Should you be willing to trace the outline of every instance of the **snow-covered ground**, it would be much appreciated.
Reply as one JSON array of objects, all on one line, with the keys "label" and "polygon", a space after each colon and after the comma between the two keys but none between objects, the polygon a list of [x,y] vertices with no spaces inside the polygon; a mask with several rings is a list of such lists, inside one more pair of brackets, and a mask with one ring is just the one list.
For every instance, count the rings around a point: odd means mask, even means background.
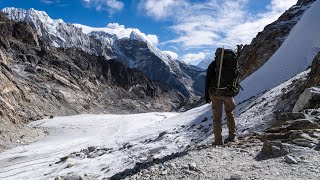
[{"label": "snow-covered ground", "polygon": [[[48,130],[48,136],[39,141],[3,152],[0,156],[0,179],[53,179],[59,175],[65,175],[69,173],[89,176],[100,179],[104,177],[109,177],[128,168],[132,168],[138,162],[146,162],[156,158],[160,158],[173,153],[185,151],[189,147],[195,144],[206,144],[212,142],[212,119],[211,106],[208,104],[183,113],[150,113],[126,115],[80,115],[64,117],[56,117],[52,119],[45,119],[28,124],[33,127],[44,128]],[[238,106],[237,128],[238,134],[242,132],[245,133],[263,129],[272,119],[270,116],[282,93],[289,90],[290,84],[297,79],[303,80],[310,71],[306,71],[293,78],[259,97],[247,101]],[[222,134],[228,134],[225,127]]]},{"label": "snow-covered ground", "polygon": [[[5,152],[0,155],[0,179],[43,179],[54,178],[58,175],[73,172],[81,174],[91,174],[109,176],[126,168],[133,166],[135,162],[139,162],[147,160],[146,158],[156,158],[174,152],[178,151],[188,145],[191,139],[198,137],[193,135],[193,131],[186,130],[182,131],[182,124],[187,129],[193,121],[203,120],[203,115],[208,109],[204,106],[183,114],[171,113],[153,113],[126,115],[81,115],[66,117],[56,117],[52,119],[45,119],[31,123],[30,126],[35,127],[43,127],[48,129],[49,135],[40,141],[28,145],[17,147]],[[71,158],[64,162],[58,163],[60,159],[74,152],[78,152],[92,146],[102,150],[96,153],[97,157],[89,158],[90,155]],[[65,169],[68,164],[72,164],[72,167]],[[161,137],[158,136],[162,133]]]}]

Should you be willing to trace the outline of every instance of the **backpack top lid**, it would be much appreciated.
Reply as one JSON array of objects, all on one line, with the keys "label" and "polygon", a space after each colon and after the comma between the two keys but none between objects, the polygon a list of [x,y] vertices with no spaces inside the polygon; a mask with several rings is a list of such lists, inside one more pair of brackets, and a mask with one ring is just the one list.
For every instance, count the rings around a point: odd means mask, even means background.
[{"label": "backpack top lid", "polygon": [[224,55],[228,55],[236,57],[236,53],[231,49],[217,48],[215,54],[216,56],[220,56],[222,52],[223,49],[224,51]]},{"label": "backpack top lid", "polygon": [[[237,59],[236,54],[233,50],[229,49],[217,48],[216,53],[215,51],[216,58],[217,59],[215,59],[218,64],[220,64],[221,57],[222,53],[222,49],[224,51],[223,60],[223,62],[222,67],[235,68],[237,68]],[[218,66],[217,68],[219,68]]]}]

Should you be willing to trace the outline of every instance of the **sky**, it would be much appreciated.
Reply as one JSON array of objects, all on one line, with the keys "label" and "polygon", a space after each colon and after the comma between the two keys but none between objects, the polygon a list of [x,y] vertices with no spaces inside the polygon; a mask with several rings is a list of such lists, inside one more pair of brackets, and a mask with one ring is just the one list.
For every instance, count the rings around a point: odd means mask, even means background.
[{"label": "sky", "polygon": [[297,0],[0,0],[0,8],[9,7],[14,7],[27,9],[32,8],[46,12],[53,19],[61,19],[66,22],[80,24],[92,27],[104,27],[113,30],[121,38],[129,35],[132,30],[140,32],[151,43],[170,55],[175,59],[182,60],[195,65],[205,58],[212,58],[216,48],[221,46],[234,49],[237,44],[249,44],[258,32],[262,31],[265,26],[275,21],[280,15],[297,2]]}]

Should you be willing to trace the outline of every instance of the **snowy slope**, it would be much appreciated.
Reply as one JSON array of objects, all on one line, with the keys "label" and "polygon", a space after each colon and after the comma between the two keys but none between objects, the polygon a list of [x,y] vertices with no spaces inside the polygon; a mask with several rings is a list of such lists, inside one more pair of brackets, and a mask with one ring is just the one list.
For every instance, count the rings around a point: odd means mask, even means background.
[{"label": "snowy slope", "polygon": [[[201,107],[182,113],[152,113],[125,115],[81,115],[65,117],[58,117],[32,122],[29,126],[40,128],[45,128],[49,135],[37,142],[22,146],[3,152],[0,156],[0,179],[53,179],[59,175],[74,174],[100,179],[111,176],[126,169],[131,168],[137,163],[149,162],[156,158],[161,158],[167,155],[178,152],[182,152],[196,144],[210,144],[213,140],[212,133],[211,106],[208,104]],[[276,105],[281,99],[282,92],[290,91],[294,86],[289,85],[298,79],[305,80],[309,71],[305,71],[286,82],[267,92],[260,97],[243,103],[238,107],[237,112],[244,112],[237,117],[237,130],[240,134],[262,130],[273,120],[270,116]],[[223,129],[223,136],[228,135],[225,126]]]},{"label": "snowy slope", "polygon": [[240,102],[274,87],[280,84],[286,80],[292,77],[306,69],[310,66],[312,61],[320,48],[320,1],[315,1],[308,11],[303,15],[301,19],[292,30],[282,45],[270,59],[261,68],[244,80],[241,84],[245,91],[240,94],[236,99]]}]

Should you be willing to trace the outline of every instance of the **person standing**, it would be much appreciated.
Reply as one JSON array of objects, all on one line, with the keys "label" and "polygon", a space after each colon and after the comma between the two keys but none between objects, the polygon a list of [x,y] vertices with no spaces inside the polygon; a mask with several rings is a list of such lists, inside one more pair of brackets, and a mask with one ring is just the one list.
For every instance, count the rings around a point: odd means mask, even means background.
[{"label": "person standing", "polygon": [[237,62],[237,57],[235,52],[230,49],[218,48],[215,53],[215,60],[208,66],[205,84],[205,97],[206,103],[210,103],[212,100],[213,120],[213,130],[215,138],[214,145],[223,145],[222,136],[222,116],[223,104],[225,112],[227,121],[227,125],[229,132],[228,138],[224,139],[224,143],[232,141],[236,141],[236,133],[234,112],[235,106],[236,108],[234,97],[238,94],[240,86],[239,83],[239,72]]}]

